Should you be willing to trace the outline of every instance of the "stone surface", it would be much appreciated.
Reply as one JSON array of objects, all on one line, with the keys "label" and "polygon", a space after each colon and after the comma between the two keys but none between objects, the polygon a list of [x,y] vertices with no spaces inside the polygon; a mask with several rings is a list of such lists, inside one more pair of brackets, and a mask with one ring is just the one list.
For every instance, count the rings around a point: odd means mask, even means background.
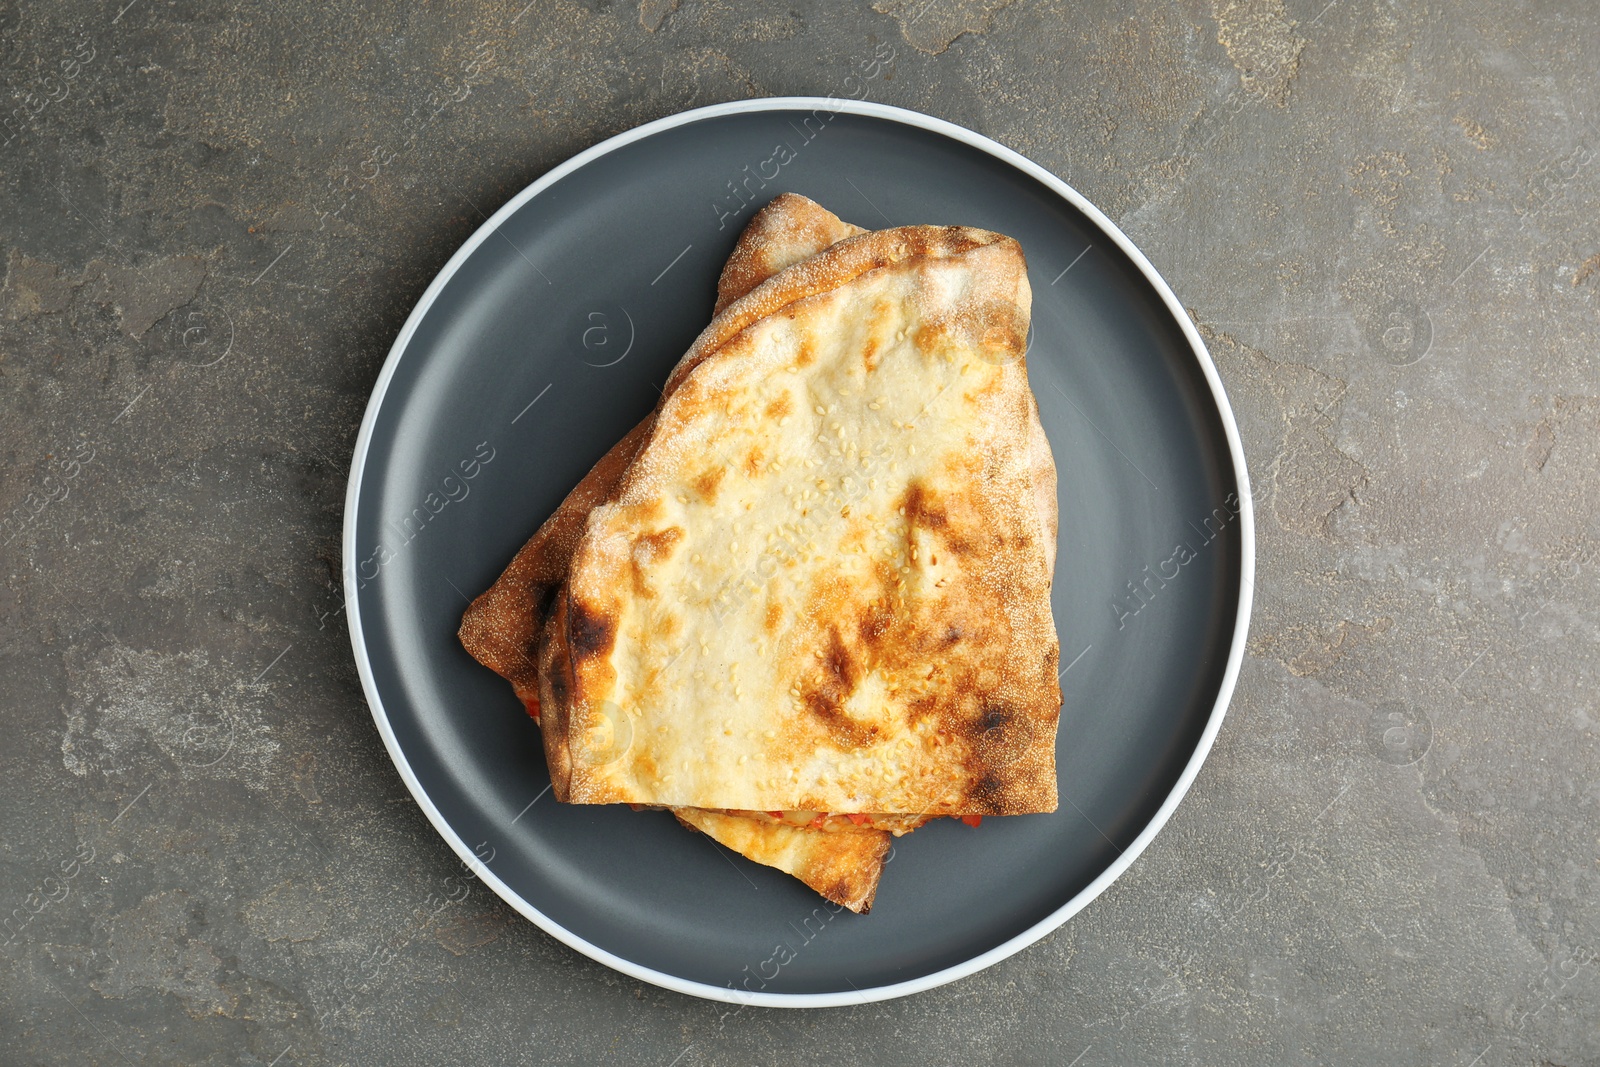
[{"label": "stone surface", "polygon": [[[0,68],[13,95],[0,129],[0,673],[7,743],[0,755],[0,1017],[7,1063],[339,1064],[1154,1063],[1595,1064],[1600,1053],[1600,369],[1597,365],[1600,9],[1580,3],[1430,5],[1353,0],[1136,0],[1077,6],[1028,0],[882,0],[854,5],[681,2],[205,5],[182,1],[0,3]],[[563,948],[479,887],[446,893],[456,864],[406,793],[373,730],[338,617],[340,517],[349,454],[376,371],[411,304],[452,251],[498,203],[598,138],[691,106],[764,94],[838,92],[856,57],[883,44],[896,55],[871,95],[972,126],[1036,158],[1102,206],[1162,269],[1205,333],[1236,406],[1257,489],[1258,611],[1238,693],[1213,755],[1169,829],[1110,891],[1052,937],[978,976],[903,1001],[816,1013],[729,1009],[638,985]]]}]

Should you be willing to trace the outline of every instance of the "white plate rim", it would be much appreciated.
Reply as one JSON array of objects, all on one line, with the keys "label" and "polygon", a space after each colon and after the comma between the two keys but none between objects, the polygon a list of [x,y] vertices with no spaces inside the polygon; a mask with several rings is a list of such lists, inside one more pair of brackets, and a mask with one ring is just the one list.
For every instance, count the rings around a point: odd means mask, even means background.
[{"label": "white plate rim", "polygon": [[[1166,281],[1119,227],[1072,187],[1040,165],[988,137],[948,121],[892,105],[830,97],[790,96],[733,101],[679,112],[617,134],[571,157],[530,184],[486,220],[450,259],[421,296],[393,344],[375,384],[356,440],[346,495],[342,540],[346,615],[361,684],[384,745],[406,785],[431,824],[475,875],[513,908],[560,942],[623,974],[676,992],[719,1002],[768,1007],[809,1008],[858,1005],[901,997],[941,986],[986,969],[1052,933],[1101,894],[1124,873],[1165,826],[1195,780],[1218,735],[1241,668],[1252,607],[1255,563],[1253,499],[1238,428],[1217,371],[1201,336]],[[1194,751],[1166,799],[1138,836],[1103,872],[1060,908],[1010,939],[960,963],[911,980],[857,990],[823,993],[772,993],[717,986],[678,977],[629,961],[576,935],[533,906],[488,869],[442,816],[413,772],[388,721],[366,651],[357,589],[355,517],[370,443],[386,393],[410,341],[440,292],[475,250],[526,203],[559,180],[601,156],[668,129],[719,116],[806,108],[878,118],[941,134],[991,155],[1042,183],[1091,220],[1142,272],[1186,337],[1215,401],[1236,475],[1242,554],[1238,614],[1218,697]]]}]

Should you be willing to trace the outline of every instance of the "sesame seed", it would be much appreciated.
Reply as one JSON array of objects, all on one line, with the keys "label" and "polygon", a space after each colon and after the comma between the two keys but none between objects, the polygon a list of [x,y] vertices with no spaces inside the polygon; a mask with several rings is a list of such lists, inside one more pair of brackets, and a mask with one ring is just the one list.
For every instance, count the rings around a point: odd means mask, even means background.
[{"label": "sesame seed", "polygon": [[868,404],[868,409],[876,411],[881,409],[881,404],[876,402],[872,402]]},{"label": "sesame seed", "polygon": [[821,405],[816,405],[814,410],[817,415],[826,415],[826,409]]}]

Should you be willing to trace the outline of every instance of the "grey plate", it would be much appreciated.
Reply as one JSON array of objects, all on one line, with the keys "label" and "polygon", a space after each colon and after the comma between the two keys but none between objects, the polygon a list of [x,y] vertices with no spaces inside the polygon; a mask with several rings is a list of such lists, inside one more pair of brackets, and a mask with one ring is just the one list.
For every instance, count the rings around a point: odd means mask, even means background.
[{"label": "grey plate", "polygon": [[[1254,559],[1249,494],[1235,426],[1204,346],[1154,269],[1105,217],[1056,178],[995,142],[923,115],[875,105],[795,98],[725,104],[664,119],[594,147],[532,185],[486,223],[434,281],[400,335],[376,386],[356,449],[345,516],[345,579],[355,653],[378,726],[404,779],[440,833],[497,893],[556,937],[623,972],[681,991],[724,1000],[789,1005],[856,1003],[928,988],[991,964],[1051,931],[1110,883],[1159,830],[1194,777],[1220,723],[1241,657]],[[1061,525],[1053,601],[1066,671],[1058,749],[1060,812],[989,820],[980,829],[941,819],[897,843],[870,917],[834,912],[802,884],[680,828],[668,814],[554,803],[536,729],[504,682],[469,659],[454,637],[461,613],[603,452],[650,409],[666,374],[708,320],[718,270],[756,207],[783,190],[798,191],[867,228],[916,223],[966,224],[1014,235],[1026,250],[1035,299],[1029,372],[1059,471]]]}]

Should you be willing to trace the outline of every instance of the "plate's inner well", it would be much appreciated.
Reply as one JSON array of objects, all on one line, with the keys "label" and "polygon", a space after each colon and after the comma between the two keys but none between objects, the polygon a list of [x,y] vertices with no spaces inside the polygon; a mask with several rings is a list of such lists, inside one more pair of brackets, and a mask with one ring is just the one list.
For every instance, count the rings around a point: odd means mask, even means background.
[{"label": "plate's inner well", "polygon": [[[577,936],[619,957],[681,979],[766,993],[849,992],[911,980],[963,963],[1042,922],[1103,872],[1150,821],[1191,757],[1218,698],[1239,604],[1241,540],[1224,424],[1190,345],[1147,279],[1090,220],[1042,184],[993,156],[938,134],[877,117],[775,111],[708,118],[659,132],[601,156],[531,199],[469,256],[428,309],[398,364],[374,425],[355,517],[356,552],[348,564],[381,707],[420,785],[463,841],[523,900]],[[554,803],[535,726],[504,682],[471,660],[454,639],[461,613],[591,465],[651,408],[667,373],[709,319],[718,272],[741,228],[761,205],[783,190],[799,191],[857,225],[968,224],[1017,237],[1027,255],[1034,298],[1029,373],[1059,473],[1060,537],[1052,600],[1064,668],[1056,814],[987,819],[979,829],[941,819],[898,841],[870,916],[842,912],[787,876],[741,859],[661,813]]]}]

